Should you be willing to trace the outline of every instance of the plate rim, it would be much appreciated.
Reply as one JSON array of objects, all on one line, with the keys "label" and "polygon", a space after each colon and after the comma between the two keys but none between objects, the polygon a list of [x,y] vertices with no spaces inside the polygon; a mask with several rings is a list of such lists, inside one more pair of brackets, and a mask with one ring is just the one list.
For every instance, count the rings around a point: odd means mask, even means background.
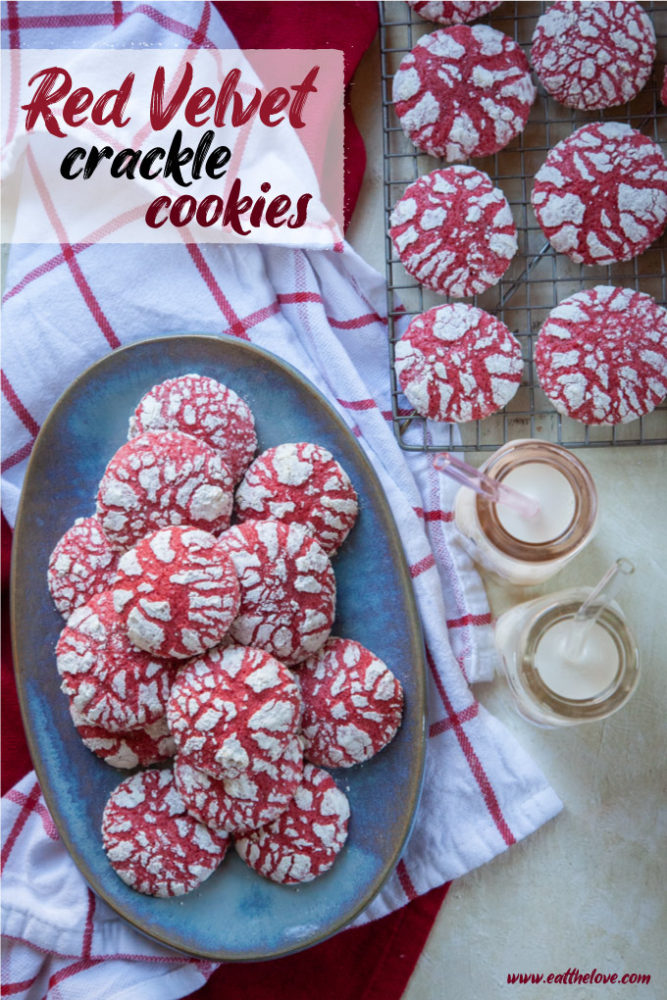
[{"label": "plate rim", "polygon": [[[13,531],[9,592],[11,643],[14,674],[23,728],[33,767],[46,805],[71,859],[89,887],[123,920],[144,936],[183,955],[223,962],[244,963],[269,960],[297,953],[321,943],[350,925],[366,908],[379,893],[395,869],[413,830],[423,786],[426,748],[426,663],[423,633],[407,559],[394,516],[377,472],[363,449],[340,415],[321,391],[295,367],[267,349],[228,334],[183,333],[176,331],[139,340],[112,350],[89,365],[72,380],[52,405],[33,444],[24,476]],[[228,951],[194,950],[175,945],[171,938],[153,927],[149,931],[139,920],[128,915],[100,884],[79,851],[75,849],[60,814],[58,799],[48,780],[44,780],[45,766],[33,737],[33,728],[29,723],[29,695],[19,666],[17,617],[18,565],[18,544],[25,531],[27,498],[23,483],[27,481],[38,452],[41,439],[45,436],[55,414],[72,394],[100,368],[138,348],[177,340],[198,343],[204,341],[218,349],[231,345],[279,369],[311,395],[325,408],[336,427],[352,445],[374,491],[374,501],[381,508],[391,546],[392,563],[397,568],[406,603],[416,661],[416,683],[421,721],[417,753],[418,763],[402,835],[382,871],[369,885],[366,892],[353,908],[324,932],[313,935],[308,941],[266,952],[249,953],[239,956]],[[119,775],[134,773],[119,771]]]}]

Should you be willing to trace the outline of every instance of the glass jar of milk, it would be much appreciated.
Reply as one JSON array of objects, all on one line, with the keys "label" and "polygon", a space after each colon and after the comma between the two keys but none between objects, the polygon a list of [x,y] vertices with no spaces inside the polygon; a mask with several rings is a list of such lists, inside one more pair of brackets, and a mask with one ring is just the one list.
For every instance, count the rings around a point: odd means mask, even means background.
[{"label": "glass jar of milk", "polygon": [[520,585],[535,585],[547,580],[580,552],[593,536],[596,526],[598,505],[596,488],[588,470],[570,451],[556,444],[535,439],[521,439],[507,443],[487,459],[480,469],[487,475],[538,501],[541,511],[529,519],[508,506],[495,502],[465,486],[461,487],[455,500],[455,522],[460,531],[473,543],[471,554],[480,565],[512,583]]},{"label": "glass jar of milk", "polygon": [[572,588],[518,605],[501,615],[496,623],[495,642],[516,708],[523,717],[538,725],[554,728],[607,718],[626,703],[635,690],[639,676],[639,655],[636,642],[621,610],[615,602],[606,603],[592,621],[576,621],[575,616],[590,593],[588,588]]}]

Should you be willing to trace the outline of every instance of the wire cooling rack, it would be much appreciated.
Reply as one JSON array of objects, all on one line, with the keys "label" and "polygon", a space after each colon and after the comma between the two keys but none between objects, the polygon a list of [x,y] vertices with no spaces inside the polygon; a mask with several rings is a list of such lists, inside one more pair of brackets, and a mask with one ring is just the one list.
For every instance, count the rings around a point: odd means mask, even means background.
[{"label": "wire cooling rack", "polygon": [[[388,235],[386,239],[386,263],[389,328],[389,351],[393,425],[400,444],[405,450],[492,450],[517,437],[538,437],[570,447],[667,444],[667,402],[640,419],[614,427],[588,426],[558,414],[539,386],[533,362],[534,341],[550,310],[561,300],[575,292],[601,284],[631,287],[652,295],[660,304],[667,305],[666,234],[635,260],[609,266],[585,267],[554,251],[542,233],[530,205],[531,181],[552,147],[584,123],[597,120],[624,121],[657,141],[667,152],[667,111],[659,101],[663,69],[667,59],[667,1],[643,4],[653,21],[658,42],[658,54],[652,76],[641,93],[628,105],[601,112],[580,112],[558,105],[538,86],[538,94],[525,130],[509,146],[492,156],[474,159],[474,166],[487,173],[508,198],[517,227],[519,250],[499,284],[468,300],[497,316],[519,337],[524,359],[524,375],[521,387],[505,409],[483,420],[459,425],[461,441],[451,425],[434,425],[411,410],[398,385],[394,368],[394,350],[402,317],[411,317],[448,300],[420,286],[402,267]],[[442,26],[422,20],[401,0],[380,3],[380,40],[382,81],[385,225],[388,233],[390,212],[407,185],[445,162],[418,151],[403,133],[394,110],[391,95],[393,77],[401,61],[422,35]],[[494,13],[480,20],[513,37],[529,56],[531,35],[546,3],[506,0]]]}]

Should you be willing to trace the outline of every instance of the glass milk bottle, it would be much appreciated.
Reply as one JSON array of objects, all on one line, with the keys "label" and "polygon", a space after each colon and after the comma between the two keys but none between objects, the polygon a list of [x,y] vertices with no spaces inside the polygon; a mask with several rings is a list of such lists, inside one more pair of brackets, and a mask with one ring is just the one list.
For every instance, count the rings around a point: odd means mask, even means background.
[{"label": "glass milk bottle", "polygon": [[636,688],[639,676],[639,656],[635,640],[618,605],[612,600],[608,582],[618,572],[631,573],[634,567],[625,560],[618,560],[596,588],[572,588],[520,604],[501,615],[496,624],[495,643],[501,658],[503,670],[518,711],[525,718],[538,725],[554,728],[606,718],[626,703]]},{"label": "glass milk bottle", "polygon": [[594,482],[586,467],[568,450],[556,444],[535,439],[521,439],[507,443],[485,461],[480,471],[516,491],[539,502],[539,514],[527,517],[506,504],[498,503],[464,485],[458,492],[455,503],[455,522],[460,531],[472,542],[471,555],[481,566],[513,584],[530,585],[542,583],[568,563],[592,538],[596,526],[598,503]]}]

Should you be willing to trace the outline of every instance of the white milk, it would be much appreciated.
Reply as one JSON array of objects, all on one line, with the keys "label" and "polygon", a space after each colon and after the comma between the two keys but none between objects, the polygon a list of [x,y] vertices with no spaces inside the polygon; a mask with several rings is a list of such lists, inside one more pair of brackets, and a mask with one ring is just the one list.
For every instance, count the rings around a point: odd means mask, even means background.
[{"label": "white milk", "polygon": [[527,518],[507,505],[497,504],[497,516],[504,529],[511,535],[521,541],[537,544],[551,541],[561,536],[571,524],[576,508],[574,492],[565,476],[552,466],[537,462],[530,462],[511,470],[503,479],[504,484],[538,501],[540,508],[539,513],[531,518]]},{"label": "white milk", "polygon": [[565,619],[550,627],[540,639],[535,652],[534,665],[544,684],[558,696],[572,700],[580,700],[594,698],[609,688],[616,676],[619,664],[618,648],[607,629],[597,623],[578,622],[573,619]]}]

